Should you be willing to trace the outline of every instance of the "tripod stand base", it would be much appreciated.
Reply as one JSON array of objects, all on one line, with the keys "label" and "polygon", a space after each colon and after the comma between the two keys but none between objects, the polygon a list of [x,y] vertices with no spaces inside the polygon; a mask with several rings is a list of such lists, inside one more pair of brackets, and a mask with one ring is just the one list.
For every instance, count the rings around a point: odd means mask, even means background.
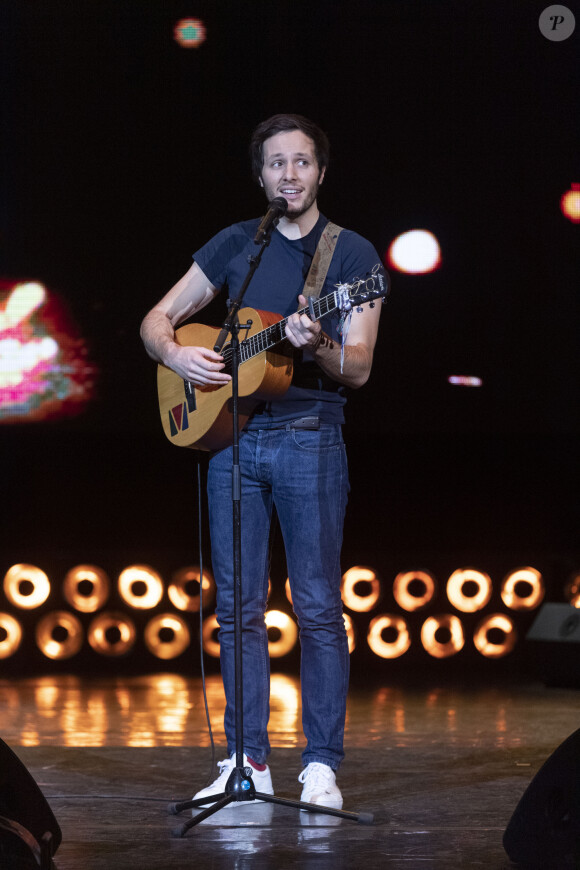
[{"label": "tripod stand base", "polygon": [[225,793],[211,795],[212,805],[208,807],[208,796],[169,805],[168,810],[171,815],[176,815],[185,810],[199,807],[203,807],[202,811],[173,832],[173,838],[182,838],[193,827],[232,803],[260,801],[265,803],[276,804],[290,807],[313,814],[322,815],[327,815],[356,822],[360,824],[371,825],[375,819],[372,813],[356,813],[332,808],[321,805],[276,796],[255,791],[253,783],[248,777],[244,768],[234,768],[227,782]]}]

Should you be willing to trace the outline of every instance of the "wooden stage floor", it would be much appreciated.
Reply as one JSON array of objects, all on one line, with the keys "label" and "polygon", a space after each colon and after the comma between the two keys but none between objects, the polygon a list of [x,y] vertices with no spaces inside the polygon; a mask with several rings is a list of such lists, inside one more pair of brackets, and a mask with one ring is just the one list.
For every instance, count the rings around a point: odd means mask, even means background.
[{"label": "wooden stage floor", "polygon": [[[241,803],[222,810],[180,839],[171,835],[189,816],[173,817],[166,812],[168,803],[188,798],[210,778],[211,749],[199,679],[167,674],[129,677],[50,676],[0,680],[0,736],[13,749],[40,786],[61,827],[63,840],[54,860],[58,870],[180,870],[184,868],[282,870],[340,870],[384,868],[443,870],[477,867],[495,870],[512,866],[502,847],[502,835],[520,797],[544,761],[580,724],[580,692],[572,689],[547,689],[542,684],[398,687],[377,684],[363,689],[352,682],[346,736],[347,755],[338,777],[347,810],[375,813],[373,826],[302,813],[282,806]],[[270,761],[276,794],[298,799],[301,746],[299,683],[293,676],[273,676]],[[225,756],[222,723],[224,700],[218,675],[207,678],[210,715],[216,743],[216,762]]]}]

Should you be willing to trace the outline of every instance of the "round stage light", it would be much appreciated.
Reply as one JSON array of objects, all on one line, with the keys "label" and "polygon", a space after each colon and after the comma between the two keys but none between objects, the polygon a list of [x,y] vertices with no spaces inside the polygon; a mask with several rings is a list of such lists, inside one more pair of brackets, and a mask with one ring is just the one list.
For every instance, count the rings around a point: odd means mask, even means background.
[{"label": "round stage light", "polygon": [[298,637],[298,628],[295,622],[289,615],[278,610],[271,610],[265,613],[266,626],[268,630],[268,645],[269,653],[271,658],[278,658],[288,654],[295,647]]},{"label": "round stage light", "polygon": [[108,599],[110,591],[110,582],[106,573],[100,568],[90,565],[80,565],[71,569],[65,576],[63,584],[63,594],[68,603],[79,612],[92,613],[103,607]]},{"label": "round stage light", "polygon": [[457,616],[449,614],[444,614],[426,618],[421,630],[421,639],[424,649],[432,656],[439,659],[447,658],[456,654],[463,648],[465,642],[463,628],[461,622]]},{"label": "round stage light", "polygon": [[22,629],[18,621],[11,615],[7,613],[0,613],[0,659],[6,659],[13,655],[18,649],[21,643],[22,637]]},{"label": "round stage light", "polygon": [[285,584],[285,591],[286,597],[290,604],[292,605],[292,597],[289,578],[287,578]]},{"label": "round stage light", "polygon": [[447,596],[450,603],[457,609],[466,613],[472,613],[482,609],[490,600],[492,593],[492,583],[490,577],[485,573],[469,568],[456,570],[449,578],[447,584]]},{"label": "round stage light", "polygon": [[49,596],[51,587],[49,579],[45,572],[35,566],[27,564],[15,564],[9,569],[4,578],[4,591],[8,601],[18,608],[27,610],[36,608],[45,603]]},{"label": "round stage light", "polygon": [[564,595],[567,601],[573,606],[580,609],[580,572],[575,572],[570,578],[564,590]]},{"label": "round stage light", "polygon": [[420,571],[411,571],[399,573],[394,580],[393,589],[393,594],[396,601],[401,608],[412,613],[425,607],[433,600],[436,590],[435,579],[428,571]]},{"label": "round stage light", "polygon": [[212,615],[203,620],[202,637],[203,650],[212,657],[219,658],[220,654],[220,646],[218,637],[219,627],[216,615]]},{"label": "round stage light", "polygon": [[150,567],[145,565],[134,565],[127,568],[120,574],[118,582],[119,593],[125,602],[135,609],[151,609],[157,606],[163,597],[163,582],[159,574]]},{"label": "round stage light", "polygon": [[[180,611],[199,612],[200,602],[200,569],[196,566],[188,566],[180,569],[173,574],[171,582],[168,588],[168,596],[172,604]],[[201,588],[203,602],[201,606],[206,607],[213,599],[215,591],[215,580],[207,568],[204,572]]]},{"label": "round stage light", "polygon": [[179,20],[174,28],[174,39],[182,48],[197,48],[205,41],[207,33],[206,28],[202,20],[195,18],[188,18]]},{"label": "round stage light", "polygon": [[134,646],[137,635],[135,624],[129,616],[120,612],[104,612],[93,618],[88,629],[88,641],[93,650],[99,654],[108,657],[119,657],[127,654]]},{"label": "round stage light", "polygon": [[367,635],[367,642],[369,647],[377,656],[387,659],[393,659],[402,656],[409,648],[411,644],[411,638],[409,628],[405,619],[396,615],[384,614],[376,617],[370,622]]},{"label": "round stage light", "polygon": [[572,182],[570,190],[569,190],[563,194],[560,200],[560,208],[565,217],[574,223],[580,223],[580,184]]},{"label": "round stage light", "polygon": [[507,614],[496,613],[484,617],[475,627],[473,639],[476,648],[484,657],[495,659],[503,657],[512,651],[518,639],[517,630],[511,618]]},{"label": "round stage light", "polygon": [[441,264],[441,252],[439,244],[436,238],[431,232],[421,229],[415,229],[406,232],[395,238],[388,249],[387,256],[388,265],[401,272],[411,274],[425,274],[436,270]]},{"label": "round stage light", "polygon": [[148,650],[159,659],[168,660],[176,658],[186,650],[190,643],[190,631],[184,619],[179,614],[159,614],[152,618],[145,627],[144,638]]},{"label": "round stage light", "polygon": [[55,660],[69,659],[78,653],[82,646],[84,637],[82,625],[79,620],[74,614],[64,611],[55,611],[48,614],[40,620],[36,627],[36,638],[37,646],[46,657]]},{"label": "round stage light", "polygon": [[345,606],[356,612],[368,612],[374,608],[380,597],[380,580],[372,569],[362,566],[355,566],[344,573],[342,577],[341,588],[342,599]]},{"label": "round stage light", "polygon": [[349,654],[352,654],[356,646],[356,635],[354,626],[351,616],[343,612],[343,617],[346,631],[347,635]]},{"label": "round stage light", "polygon": [[511,572],[504,578],[501,588],[501,597],[505,605],[511,609],[518,611],[534,610],[541,603],[545,594],[545,585],[541,573],[532,567],[524,567]]}]

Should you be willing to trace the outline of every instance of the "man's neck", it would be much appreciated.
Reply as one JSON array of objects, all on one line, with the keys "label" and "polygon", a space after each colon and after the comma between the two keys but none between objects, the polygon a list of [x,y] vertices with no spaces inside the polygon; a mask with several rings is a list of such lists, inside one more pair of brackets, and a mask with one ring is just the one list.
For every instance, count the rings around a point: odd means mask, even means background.
[{"label": "man's neck", "polygon": [[308,211],[294,219],[285,216],[280,219],[277,229],[288,239],[296,239],[304,237],[313,229],[319,218],[319,212],[316,202],[308,210]]}]

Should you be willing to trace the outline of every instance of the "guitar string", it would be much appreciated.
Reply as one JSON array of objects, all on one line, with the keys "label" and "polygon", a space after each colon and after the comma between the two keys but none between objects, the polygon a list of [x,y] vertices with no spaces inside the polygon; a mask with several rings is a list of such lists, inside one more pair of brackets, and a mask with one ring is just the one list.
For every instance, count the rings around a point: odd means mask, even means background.
[{"label": "guitar string", "polygon": [[[285,336],[283,330],[288,318],[284,319],[275,323],[258,333],[240,342],[240,362],[242,363],[283,340]],[[314,303],[315,312],[318,319],[334,310],[337,306],[336,293],[332,292]],[[227,368],[231,363],[233,352],[229,343],[224,349],[222,353]],[[297,313],[306,313],[310,310],[306,306]]]},{"label": "guitar string", "polygon": [[[353,298],[353,291],[365,284],[366,294],[360,294],[368,298],[360,301],[368,301],[382,295],[374,290],[376,277],[373,273],[366,281],[357,278],[349,285],[340,285],[339,290],[331,292],[312,303],[317,320],[337,309],[342,301],[344,292],[347,288],[349,298],[354,304],[358,304]],[[245,339],[240,342],[240,364],[280,342],[284,339],[283,328],[289,318],[285,318],[261,331]],[[231,344],[227,344],[222,353],[226,366],[226,372],[231,367],[232,351]],[[309,313],[309,308],[305,307],[299,310],[298,314]]]}]

